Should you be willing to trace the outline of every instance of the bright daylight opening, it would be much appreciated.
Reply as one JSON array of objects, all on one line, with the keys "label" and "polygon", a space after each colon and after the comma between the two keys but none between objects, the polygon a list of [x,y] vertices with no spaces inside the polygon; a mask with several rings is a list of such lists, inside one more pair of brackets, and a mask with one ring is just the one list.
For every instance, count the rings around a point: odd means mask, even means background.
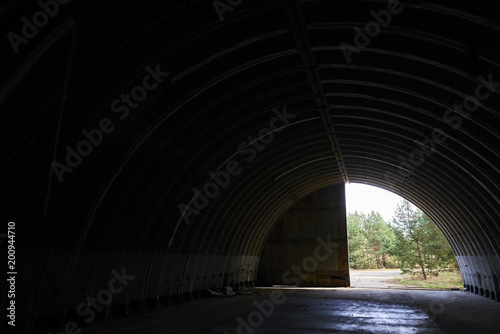
[{"label": "bright daylight opening", "polygon": [[369,288],[395,288],[416,287],[446,289],[458,289],[462,288],[461,274],[454,254],[449,244],[441,232],[431,219],[415,206],[394,193],[375,187],[364,184],[346,184],[346,202],[349,254],[349,264],[352,287]]}]

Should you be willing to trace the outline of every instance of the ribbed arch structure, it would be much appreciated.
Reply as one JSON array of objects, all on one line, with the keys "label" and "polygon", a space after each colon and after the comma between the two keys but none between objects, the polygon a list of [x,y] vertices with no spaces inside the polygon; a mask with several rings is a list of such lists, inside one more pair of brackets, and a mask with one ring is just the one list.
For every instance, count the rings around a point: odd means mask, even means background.
[{"label": "ribbed arch structure", "polygon": [[[176,301],[218,284],[236,285],[254,281],[263,245],[273,224],[298,200],[329,185],[350,182],[366,183],[397,193],[425,211],[441,229],[456,253],[467,289],[498,299],[500,267],[499,110],[499,12],[494,1],[402,1],[399,6],[383,1],[220,1],[233,9],[225,11],[221,21],[212,1],[130,2],[90,1],[59,4],[59,12],[15,53],[9,39],[4,38],[0,103],[9,135],[8,152],[2,166],[2,191],[10,195],[4,213],[17,221],[18,243],[22,245],[26,271],[20,282],[26,292],[26,321],[32,329],[36,319],[70,314],[86,297],[95,295],[109,280],[112,271],[123,268],[135,278],[123,293],[115,295],[110,308],[143,310],[159,301]],[[32,20],[40,5],[11,1],[0,9],[4,31],[22,34],[23,15]],[[82,131],[104,127],[108,132],[68,173],[52,168],[53,161],[66,165],[67,146],[75,150],[86,139]],[[211,179],[211,174],[226,170],[233,166],[229,184],[211,190],[216,194],[202,210],[195,209],[193,188],[202,189]],[[400,9],[379,32],[372,23],[369,42],[356,43],[357,27],[364,31],[367,23],[376,21],[373,14],[388,9],[388,5]],[[181,206],[200,212],[182,217]],[[286,111],[290,117],[271,121]],[[265,131],[273,126],[278,129],[271,134]],[[414,165],[401,163],[413,159]]]}]

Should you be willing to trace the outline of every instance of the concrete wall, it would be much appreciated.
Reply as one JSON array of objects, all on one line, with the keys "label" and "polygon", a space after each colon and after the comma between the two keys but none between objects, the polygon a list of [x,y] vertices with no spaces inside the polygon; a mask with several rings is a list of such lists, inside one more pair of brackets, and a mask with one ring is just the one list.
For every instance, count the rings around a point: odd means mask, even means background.
[{"label": "concrete wall", "polygon": [[258,274],[258,283],[264,285],[287,285],[291,284],[303,286],[350,286],[349,274],[345,198],[345,192],[344,183],[323,189],[301,200],[288,211],[276,224],[272,230],[264,247],[260,262]]}]

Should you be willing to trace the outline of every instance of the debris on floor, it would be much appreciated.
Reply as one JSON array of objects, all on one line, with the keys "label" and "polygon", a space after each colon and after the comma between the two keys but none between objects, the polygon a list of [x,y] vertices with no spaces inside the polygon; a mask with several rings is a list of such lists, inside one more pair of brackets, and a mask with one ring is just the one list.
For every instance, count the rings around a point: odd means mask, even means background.
[{"label": "debris on floor", "polygon": [[203,290],[202,295],[204,297],[220,297],[222,298],[227,297],[231,297],[237,295],[259,295],[261,294],[257,292],[253,292],[246,288],[236,288],[225,286],[220,286],[222,287],[217,287]]}]

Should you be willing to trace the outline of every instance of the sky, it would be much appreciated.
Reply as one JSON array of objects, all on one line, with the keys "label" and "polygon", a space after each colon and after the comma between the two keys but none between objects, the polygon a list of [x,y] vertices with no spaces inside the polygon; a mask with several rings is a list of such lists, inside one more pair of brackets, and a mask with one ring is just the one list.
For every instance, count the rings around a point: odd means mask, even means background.
[{"label": "sky", "polygon": [[401,201],[402,197],[388,191],[375,187],[364,184],[352,183],[346,185],[346,205],[347,213],[354,213],[354,211],[362,212],[366,214],[370,213],[372,210],[380,212],[385,221],[391,221],[397,206],[397,203]]}]

